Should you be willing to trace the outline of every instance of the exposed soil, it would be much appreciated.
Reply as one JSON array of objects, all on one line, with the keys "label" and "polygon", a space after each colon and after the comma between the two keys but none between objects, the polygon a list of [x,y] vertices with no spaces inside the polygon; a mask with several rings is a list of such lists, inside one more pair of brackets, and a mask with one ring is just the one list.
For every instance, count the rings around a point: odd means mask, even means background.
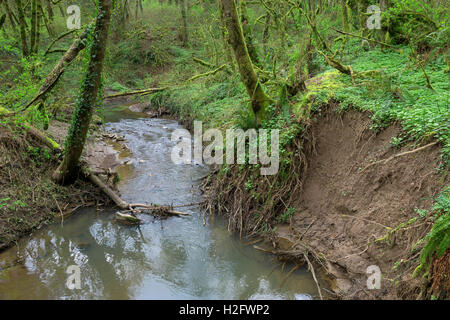
[{"label": "exposed soil", "polygon": [[[316,141],[315,153],[308,158],[309,165],[296,206],[296,211],[290,221],[289,228],[279,228],[278,237],[295,245],[300,239],[323,261],[327,273],[332,277],[332,289],[339,297],[349,299],[414,299],[423,297],[422,280],[410,278],[418,262],[421,246],[412,248],[431,228],[432,222],[425,218],[420,218],[415,222],[408,224],[411,219],[419,216],[415,209],[429,209],[433,199],[450,180],[443,170],[437,170],[441,165],[440,146],[434,145],[420,151],[394,158],[386,163],[369,164],[379,160],[387,159],[393,155],[413,150],[430,142],[425,142],[419,146],[410,144],[396,149],[389,142],[402,131],[399,125],[394,125],[377,134],[370,130],[371,121],[367,114],[350,111],[340,115],[330,108],[315,119],[311,129]],[[372,265],[378,266],[382,273],[381,290],[368,290],[366,269]],[[446,262],[435,267],[436,273],[446,275],[447,285],[449,272],[448,253],[441,259]]]}]

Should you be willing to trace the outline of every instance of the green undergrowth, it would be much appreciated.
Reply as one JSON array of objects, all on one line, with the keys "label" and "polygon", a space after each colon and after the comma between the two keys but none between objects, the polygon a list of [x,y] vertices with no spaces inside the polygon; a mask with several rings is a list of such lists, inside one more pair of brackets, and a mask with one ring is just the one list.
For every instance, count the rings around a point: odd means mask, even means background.
[{"label": "green undergrowth", "polygon": [[423,272],[424,276],[428,275],[432,260],[434,255],[438,258],[440,258],[450,246],[450,186],[447,186],[436,199],[432,208],[432,218],[434,222],[432,229],[425,237],[422,241],[426,241],[426,244],[423,249],[420,256],[420,263],[413,273],[415,277]]},{"label": "green undergrowth", "polygon": [[399,137],[399,142],[418,141],[436,139],[442,143],[442,155],[446,165],[450,166],[450,75],[446,69],[445,54],[441,53],[438,57],[428,63],[425,69],[432,85],[433,90],[427,87],[426,79],[421,69],[409,57],[408,48],[402,48],[401,53],[393,51],[374,49],[367,52],[360,48],[359,41],[350,41],[351,52],[344,59],[345,63],[351,65],[355,73],[355,79],[354,84],[350,76],[344,75],[333,69],[326,70],[311,80],[308,86],[309,91],[298,98],[299,102],[294,106],[293,111],[296,116],[301,118],[311,109],[327,102],[331,99],[339,102],[340,108],[346,110],[352,108],[356,110],[371,112],[374,123],[373,128],[378,129],[385,128],[395,122],[399,122],[407,135]]}]

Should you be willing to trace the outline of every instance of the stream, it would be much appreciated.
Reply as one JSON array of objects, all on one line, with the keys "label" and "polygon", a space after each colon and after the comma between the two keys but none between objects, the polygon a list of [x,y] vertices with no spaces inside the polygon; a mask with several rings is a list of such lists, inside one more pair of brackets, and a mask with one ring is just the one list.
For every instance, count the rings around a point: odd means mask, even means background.
[{"label": "stream", "polygon": [[[293,265],[286,264],[284,271],[273,256],[255,249],[227,231],[226,221],[217,216],[206,218],[201,210],[193,206],[176,209],[192,215],[187,217],[173,217],[163,220],[144,214],[136,215],[145,222],[139,227],[121,225],[114,221],[114,209],[97,210],[93,208],[81,208],[69,218],[45,227],[22,239],[16,245],[0,254],[0,299],[298,299],[302,300],[317,298],[317,288],[309,272],[303,268],[296,270],[283,282]],[[176,120],[146,118],[132,114],[125,108],[116,106],[107,110],[106,131],[124,136],[129,152],[122,152],[120,157],[129,162],[116,168],[121,178],[118,187],[124,200],[134,203],[147,203],[180,205],[199,202],[203,199],[199,189],[200,180],[208,173],[208,166],[194,164],[175,165],[170,158],[171,150],[175,143],[170,140],[171,132],[182,127]],[[79,266],[81,288],[70,289],[65,285],[69,276],[66,270],[72,265]]]}]

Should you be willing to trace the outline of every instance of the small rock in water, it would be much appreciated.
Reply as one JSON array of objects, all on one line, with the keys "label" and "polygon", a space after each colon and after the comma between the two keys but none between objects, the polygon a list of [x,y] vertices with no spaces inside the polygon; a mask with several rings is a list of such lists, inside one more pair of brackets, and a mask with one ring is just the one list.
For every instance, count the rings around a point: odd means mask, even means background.
[{"label": "small rock in water", "polygon": [[146,161],[142,159],[138,161],[140,162],[138,163],[145,163]]},{"label": "small rock in water", "polygon": [[77,244],[77,248],[82,249],[88,248],[90,245],[89,243],[85,242],[81,242]]},{"label": "small rock in water", "polygon": [[168,129],[169,128],[165,126],[161,127],[164,129]]},{"label": "small rock in water", "polygon": [[130,214],[120,213],[122,212],[116,212],[115,217],[116,221],[127,225],[138,225],[142,223],[142,220]]}]

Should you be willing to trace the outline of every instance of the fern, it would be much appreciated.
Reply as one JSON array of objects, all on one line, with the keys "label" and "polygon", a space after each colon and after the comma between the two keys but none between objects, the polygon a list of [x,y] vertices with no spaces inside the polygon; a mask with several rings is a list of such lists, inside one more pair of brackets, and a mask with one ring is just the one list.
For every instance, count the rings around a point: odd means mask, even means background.
[{"label": "fern", "polygon": [[439,214],[441,214],[434,224],[430,232],[426,235],[425,239],[427,242],[421,253],[419,265],[414,272],[413,277],[425,271],[425,277],[428,273],[432,258],[435,252],[437,253],[437,258],[441,257],[450,246],[450,205],[449,207],[450,199],[450,187],[446,187],[436,201],[432,209]]}]

